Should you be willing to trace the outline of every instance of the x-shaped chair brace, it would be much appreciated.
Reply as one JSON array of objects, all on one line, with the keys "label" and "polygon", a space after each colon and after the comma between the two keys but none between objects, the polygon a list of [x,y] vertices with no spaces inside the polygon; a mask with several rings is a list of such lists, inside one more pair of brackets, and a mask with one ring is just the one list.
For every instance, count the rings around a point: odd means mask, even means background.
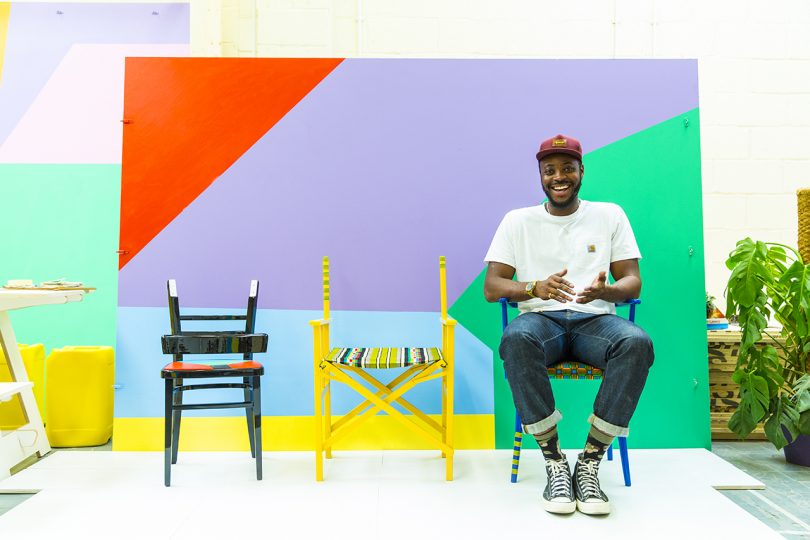
[{"label": "x-shaped chair brace", "polygon": [[[384,411],[431,444],[440,448],[443,456],[452,451],[444,439],[444,427],[402,397],[405,393],[418,384],[445,376],[444,368],[448,365],[443,361],[438,361],[428,365],[420,365],[412,366],[386,385],[368,374],[364,369],[346,365],[338,365],[324,361],[320,366],[327,380],[333,380],[346,384],[366,399],[333,424],[324,426],[327,431],[323,446],[329,456],[332,446],[378,412]],[[421,425],[408,417],[392,406],[393,402],[398,404],[427,425]],[[350,376],[347,372],[354,373],[376,389],[374,393],[358,381]],[[324,393],[329,383],[324,384]],[[435,373],[441,367],[441,372]]]}]

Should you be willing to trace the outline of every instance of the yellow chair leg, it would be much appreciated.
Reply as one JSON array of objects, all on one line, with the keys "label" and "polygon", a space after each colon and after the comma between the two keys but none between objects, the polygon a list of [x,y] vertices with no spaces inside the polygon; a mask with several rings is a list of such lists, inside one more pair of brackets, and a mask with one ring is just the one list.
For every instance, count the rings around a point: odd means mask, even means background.
[{"label": "yellow chair leg", "polygon": [[[332,433],[331,412],[331,382],[327,380],[325,384],[324,403],[324,414],[325,418],[324,425],[324,439],[328,440]],[[332,459],[332,447],[329,445],[326,449],[325,454],[326,459]]]},{"label": "yellow chair leg", "polygon": [[318,373],[316,368],[314,391],[314,407],[315,441],[316,473],[316,481],[323,481],[323,429],[322,406],[322,396],[321,394],[323,385],[322,378]]},{"label": "yellow chair leg", "polygon": [[[442,377],[441,390],[442,406],[441,404],[442,416],[442,420],[441,424],[442,430],[442,442],[446,444],[447,442],[447,381],[446,377]],[[447,456],[445,452],[441,453],[442,458],[446,458]]]}]

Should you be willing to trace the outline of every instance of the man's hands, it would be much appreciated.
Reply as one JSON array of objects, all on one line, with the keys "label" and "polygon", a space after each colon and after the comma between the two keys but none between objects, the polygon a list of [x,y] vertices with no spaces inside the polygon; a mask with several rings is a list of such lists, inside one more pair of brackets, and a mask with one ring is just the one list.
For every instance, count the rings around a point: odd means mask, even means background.
[{"label": "man's hands", "polygon": [[590,286],[584,288],[582,292],[578,293],[574,291],[572,283],[564,279],[568,269],[564,269],[550,276],[545,280],[537,282],[535,296],[544,300],[555,300],[562,303],[573,301],[577,303],[584,304],[599,299],[604,299],[609,287],[607,283],[607,272],[601,271]]},{"label": "man's hands", "polygon": [[537,282],[535,296],[544,300],[555,300],[564,303],[572,300],[575,295],[573,288],[573,284],[563,278],[567,274],[568,270],[565,269],[552,275],[545,280]]},{"label": "man's hands", "polygon": [[607,290],[607,275],[605,271],[601,271],[590,286],[584,288],[582,292],[576,297],[576,302],[582,304],[588,303],[594,300],[603,299]]},{"label": "man's hands", "polygon": [[[551,275],[545,280],[536,283],[532,296],[546,300],[553,300],[563,303],[574,301],[581,304],[585,304],[597,299],[609,302],[621,302],[631,298],[637,298],[641,291],[641,282],[637,258],[611,262],[609,271],[615,281],[610,285],[607,280],[607,271],[600,272],[590,286],[577,293],[573,290],[574,285],[564,278],[569,270],[564,269]],[[500,298],[508,298],[512,301],[518,302],[530,300],[531,296],[526,293],[526,281],[513,281],[516,271],[514,267],[499,262],[489,262],[484,285],[484,294],[487,301],[496,302]]]}]

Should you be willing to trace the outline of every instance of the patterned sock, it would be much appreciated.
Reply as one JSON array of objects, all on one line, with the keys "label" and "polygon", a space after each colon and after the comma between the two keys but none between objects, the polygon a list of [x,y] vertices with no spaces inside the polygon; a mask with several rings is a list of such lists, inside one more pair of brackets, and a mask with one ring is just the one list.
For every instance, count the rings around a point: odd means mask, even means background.
[{"label": "patterned sock", "polygon": [[538,444],[539,445],[545,459],[558,460],[564,459],[565,455],[561,452],[557,430],[556,426],[551,429],[542,433],[533,435]]},{"label": "patterned sock", "polygon": [[604,455],[607,449],[611,444],[614,437],[610,435],[606,434],[592,426],[590,427],[583,453],[583,459],[590,459],[600,461]]}]

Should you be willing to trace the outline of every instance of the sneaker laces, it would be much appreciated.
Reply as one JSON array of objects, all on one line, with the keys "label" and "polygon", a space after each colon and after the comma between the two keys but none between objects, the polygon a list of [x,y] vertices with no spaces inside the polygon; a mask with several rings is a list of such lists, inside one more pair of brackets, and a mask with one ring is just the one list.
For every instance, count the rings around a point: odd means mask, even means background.
[{"label": "sneaker laces", "polygon": [[550,498],[561,497],[571,498],[571,487],[570,472],[567,461],[563,460],[547,460],[547,470],[550,489]]},{"label": "sneaker laces", "polygon": [[583,499],[596,498],[602,498],[602,494],[599,483],[598,476],[598,471],[599,461],[589,459],[579,461],[577,469],[577,483],[581,492]]}]

